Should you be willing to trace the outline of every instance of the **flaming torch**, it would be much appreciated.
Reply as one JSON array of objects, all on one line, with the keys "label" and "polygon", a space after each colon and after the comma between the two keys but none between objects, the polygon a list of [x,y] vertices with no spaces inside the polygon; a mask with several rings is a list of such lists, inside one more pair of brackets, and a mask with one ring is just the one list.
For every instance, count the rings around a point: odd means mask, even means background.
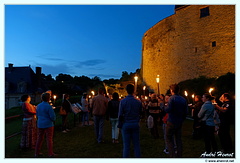
[{"label": "flaming torch", "polygon": [[188,104],[189,102],[188,95],[187,91],[184,91],[184,93],[187,99]]},{"label": "flaming torch", "polygon": [[195,95],[193,94],[192,95],[192,99],[194,105],[194,99]]},{"label": "flaming torch", "polygon": [[145,97],[145,94],[146,86],[143,86],[143,93]]},{"label": "flaming torch", "polygon": [[54,101],[54,105],[55,104],[56,98],[58,96],[54,95],[53,97]]},{"label": "flaming torch", "polygon": [[212,95],[212,93],[211,93],[214,89],[215,88],[210,88],[209,90],[209,94]]}]

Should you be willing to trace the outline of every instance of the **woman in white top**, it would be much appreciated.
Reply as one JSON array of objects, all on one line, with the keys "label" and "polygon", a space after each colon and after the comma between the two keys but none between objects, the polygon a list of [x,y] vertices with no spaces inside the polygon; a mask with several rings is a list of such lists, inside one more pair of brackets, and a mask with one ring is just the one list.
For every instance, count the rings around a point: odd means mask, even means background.
[{"label": "woman in white top", "polygon": [[203,132],[205,144],[205,149],[207,153],[210,153],[211,151],[211,146],[213,150],[213,152],[216,152],[217,150],[217,144],[216,142],[214,133],[215,131],[214,114],[215,108],[211,101],[214,99],[209,93],[205,93],[202,97],[202,100],[204,103],[201,108],[201,109],[198,114],[198,116],[201,120],[201,121],[205,123],[202,127],[203,128]]}]

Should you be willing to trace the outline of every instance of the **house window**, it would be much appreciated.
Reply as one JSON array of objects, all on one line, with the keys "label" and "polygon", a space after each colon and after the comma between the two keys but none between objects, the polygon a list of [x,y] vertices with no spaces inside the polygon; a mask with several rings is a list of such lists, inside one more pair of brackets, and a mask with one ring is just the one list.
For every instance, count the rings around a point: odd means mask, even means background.
[{"label": "house window", "polygon": [[216,47],[216,41],[213,41],[212,43],[212,47]]},{"label": "house window", "polygon": [[200,9],[200,18],[205,17],[210,15],[209,11],[209,7],[205,7],[205,8]]}]

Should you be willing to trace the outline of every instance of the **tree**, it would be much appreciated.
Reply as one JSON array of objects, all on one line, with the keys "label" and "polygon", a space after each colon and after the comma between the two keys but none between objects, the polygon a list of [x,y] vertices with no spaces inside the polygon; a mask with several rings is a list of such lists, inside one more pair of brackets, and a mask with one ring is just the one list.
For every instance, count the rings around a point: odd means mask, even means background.
[{"label": "tree", "polygon": [[127,71],[123,71],[122,74],[122,78],[121,76],[120,81],[128,81],[129,79],[129,75]]},{"label": "tree", "polygon": [[63,73],[59,74],[60,75],[56,76],[56,81],[58,81],[69,82],[73,80],[73,77],[72,76],[67,74],[61,74]]},{"label": "tree", "polygon": [[235,95],[235,74],[231,73],[226,73],[228,74],[223,75],[218,78],[208,78],[204,76],[201,76],[198,78],[191,79],[183,81],[179,83],[178,83],[181,89],[181,94],[184,95],[184,91],[186,90],[187,91],[189,95],[194,94],[203,95],[204,93],[208,93],[210,87],[213,87],[214,89],[212,93],[216,98],[217,99],[224,93],[230,93],[232,97],[233,96]]},{"label": "tree", "polygon": [[223,75],[216,79],[216,81],[215,85],[217,89],[215,90],[216,92],[219,96],[224,93],[230,93],[231,95],[235,95],[235,74],[231,73],[226,73],[228,74]]},{"label": "tree", "polygon": [[108,79],[103,80],[104,83],[108,85],[114,84],[118,84],[119,83],[119,79],[114,79],[112,78],[110,79],[106,80]]},{"label": "tree", "polygon": [[41,78],[45,81],[54,81],[54,79],[53,79],[51,74],[48,74],[46,77],[46,75],[42,73],[41,76]]}]

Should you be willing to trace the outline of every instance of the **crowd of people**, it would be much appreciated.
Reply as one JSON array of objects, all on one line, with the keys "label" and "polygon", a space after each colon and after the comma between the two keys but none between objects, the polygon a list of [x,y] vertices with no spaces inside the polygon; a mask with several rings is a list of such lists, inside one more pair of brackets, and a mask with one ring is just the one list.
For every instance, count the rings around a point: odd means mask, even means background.
[{"label": "crowd of people", "polygon": [[[140,119],[146,120],[146,124],[153,139],[159,139],[159,128],[162,127],[165,147],[163,151],[171,157],[176,158],[181,158],[183,153],[182,132],[183,123],[190,109],[193,120],[193,133],[192,135],[194,139],[204,138],[205,150],[207,153],[216,152],[219,150],[215,137],[216,133],[219,136],[222,150],[222,152],[231,152],[233,147],[230,132],[231,119],[233,107],[228,93],[224,93],[219,99],[222,103],[221,107],[216,103],[214,98],[211,94],[207,93],[201,96],[196,94],[194,101],[194,105],[188,105],[187,100],[178,93],[180,89],[178,85],[174,84],[170,86],[170,94],[162,95],[157,95],[153,93],[150,97],[141,96],[141,98],[136,98],[134,94],[134,85],[128,84],[126,88],[128,95],[121,100],[118,93],[113,93],[112,98],[106,97],[104,88],[99,88],[98,95],[89,100],[85,92],[81,99],[81,106],[82,126],[90,126],[89,117],[93,116],[94,129],[97,143],[104,143],[104,136],[103,132],[105,120],[110,120],[112,132],[112,143],[119,143],[119,130],[121,130],[123,146],[122,158],[129,158],[131,143],[133,143],[134,153],[137,158],[141,157],[140,138]],[[42,94],[42,102],[36,106],[30,104],[31,98],[29,95],[23,95],[21,99],[23,102],[22,107],[24,114],[22,131],[21,148],[28,148],[35,149],[35,157],[39,157],[43,154],[40,152],[45,135],[48,148],[48,157],[55,157],[56,155],[53,151],[53,141],[54,125],[56,117],[51,101],[51,91]],[[70,96],[68,94],[64,94],[60,112],[62,119],[62,132],[66,133],[70,131],[67,124],[67,118],[71,110],[72,105],[69,100]]]}]

